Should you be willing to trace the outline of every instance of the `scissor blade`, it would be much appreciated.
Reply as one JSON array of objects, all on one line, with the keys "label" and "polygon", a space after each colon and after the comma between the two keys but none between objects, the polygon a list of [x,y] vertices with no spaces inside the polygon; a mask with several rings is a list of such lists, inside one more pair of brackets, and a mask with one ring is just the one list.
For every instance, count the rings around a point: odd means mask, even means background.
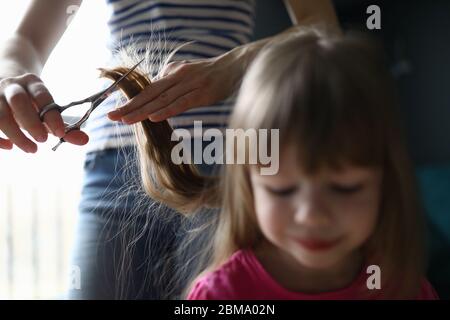
[{"label": "scissor blade", "polygon": [[109,94],[116,90],[117,87],[120,82],[124,79],[142,63],[145,59],[144,57],[123,75],[112,84],[102,93],[100,97],[99,97],[92,103],[97,104],[99,104],[100,101],[100,103],[109,96]]}]

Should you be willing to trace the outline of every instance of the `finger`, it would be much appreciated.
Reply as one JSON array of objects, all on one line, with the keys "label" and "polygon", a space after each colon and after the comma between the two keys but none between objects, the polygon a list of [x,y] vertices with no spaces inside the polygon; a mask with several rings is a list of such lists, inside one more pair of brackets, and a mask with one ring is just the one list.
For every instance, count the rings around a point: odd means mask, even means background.
[{"label": "finger", "polygon": [[125,104],[121,107],[107,114],[111,120],[118,120],[130,113],[140,108],[147,103],[151,101],[160,95],[160,94],[178,83],[180,77],[174,74],[161,79],[154,82],[149,85],[139,94],[130,100]]},{"label": "finger", "polygon": [[75,145],[84,145],[88,143],[89,139],[88,135],[82,131],[78,130],[72,130],[65,135],[64,138],[65,141]]},{"label": "finger", "polygon": [[[27,84],[26,88],[33,100],[36,106],[39,111],[43,109],[43,107],[53,102],[54,101],[49,91],[45,86],[43,82],[38,81],[34,81]],[[47,126],[50,130],[53,135],[60,137],[64,136],[64,123],[60,113],[56,110],[51,110],[44,115],[44,121]]]},{"label": "finger", "polygon": [[166,91],[162,92],[157,98],[138,109],[128,114],[122,118],[122,121],[127,124],[132,124],[146,119],[152,114],[162,109],[167,107],[181,97],[194,90],[196,90],[181,83],[171,88]]},{"label": "finger", "polygon": [[13,144],[10,140],[6,139],[0,138],[0,149],[12,150],[11,149],[13,148]]},{"label": "finger", "polygon": [[47,133],[44,126],[40,120],[38,115],[32,104],[32,102],[28,94],[22,86],[16,83],[14,83],[7,86],[4,90],[4,94],[6,101],[10,107],[12,111],[13,115],[17,122],[22,127],[29,132],[34,139],[39,142],[45,142],[47,139]]},{"label": "finger", "polygon": [[148,117],[151,121],[156,122],[162,121],[179,114],[193,107],[201,105],[200,101],[201,95],[200,90],[194,90],[178,98],[168,106],[156,112],[151,114]]},{"label": "finger", "polygon": [[0,126],[1,130],[9,139],[12,143],[16,145],[24,151],[29,153],[33,153],[37,151],[37,145],[30,140],[25,135],[20,129],[16,122],[8,105],[5,99],[0,99]]}]

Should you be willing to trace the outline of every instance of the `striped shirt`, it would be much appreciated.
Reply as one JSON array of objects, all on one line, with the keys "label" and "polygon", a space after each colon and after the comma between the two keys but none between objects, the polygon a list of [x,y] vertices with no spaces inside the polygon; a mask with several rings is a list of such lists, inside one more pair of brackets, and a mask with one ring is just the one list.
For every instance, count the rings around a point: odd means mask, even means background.
[{"label": "striped shirt", "polygon": [[[194,43],[183,48],[175,54],[173,60],[188,60],[218,56],[238,46],[249,42],[253,34],[255,11],[255,0],[106,0],[112,12],[108,23],[110,31],[109,48],[113,51],[121,47],[125,47],[132,43],[140,53],[150,46],[152,52],[167,54],[169,50],[183,43],[194,40]],[[118,105],[117,99],[119,94],[114,94],[92,113],[85,129],[90,138],[87,148],[88,152],[130,145],[135,143],[131,126],[108,120],[106,114]],[[203,129],[212,128],[222,129],[226,128],[233,103],[230,98],[214,105],[195,108],[168,119],[173,128],[183,128],[189,130],[193,136],[194,121],[201,120]]]}]

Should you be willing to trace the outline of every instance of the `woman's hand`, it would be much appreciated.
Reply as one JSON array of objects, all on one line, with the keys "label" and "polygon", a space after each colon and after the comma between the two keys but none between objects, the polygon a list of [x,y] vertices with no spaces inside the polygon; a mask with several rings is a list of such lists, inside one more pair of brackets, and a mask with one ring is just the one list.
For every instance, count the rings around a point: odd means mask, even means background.
[{"label": "woman's hand", "polygon": [[232,94],[242,76],[241,68],[238,60],[231,51],[218,57],[188,61],[178,61],[168,64],[166,68],[161,71],[162,76],[147,87],[138,95],[119,108],[109,113],[108,117],[112,120],[122,121],[128,125],[148,119],[155,122],[161,121],[196,107],[211,105],[225,99]]},{"label": "woman's hand", "polygon": [[84,132],[77,130],[64,134],[64,123],[60,114],[55,110],[48,112],[44,117],[44,123],[39,119],[39,111],[46,105],[53,102],[53,98],[40,78],[33,74],[25,74],[21,76],[6,78],[0,80],[0,130],[6,135],[7,139],[0,138],[0,149],[12,149],[14,144],[27,153],[35,153],[37,150],[37,145],[24,134],[20,128],[26,130],[33,138],[37,142],[45,142],[48,137],[48,132],[60,138],[63,136],[65,141],[78,145],[85,145],[88,141],[88,137]]}]

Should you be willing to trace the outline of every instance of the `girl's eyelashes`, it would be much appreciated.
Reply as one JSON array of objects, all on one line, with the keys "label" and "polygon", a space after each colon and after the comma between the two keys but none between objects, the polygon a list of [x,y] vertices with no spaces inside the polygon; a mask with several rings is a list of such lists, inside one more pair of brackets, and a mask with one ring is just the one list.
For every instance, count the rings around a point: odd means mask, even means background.
[{"label": "girl's eyelashes", "polygon": [[287,197],[294,194],[299,188],[298,186],[293,186],[279,189],[273,188],[267,186],[265,187],[268,192],[274,195],[281,197]]},{"label": "girl's eyelashes", "polygon": [[353,194],[359,191],[363,188],[363,184],[361,182],[360,184],[348,185],[332,184],[331,186],[331,190],[338,193],[343,194]]},{"label": "girl's eyelashes", "polygon": [[[334,183],[330,182],[328,186],[322,186],[332,192],[337,194],[344,195],[351,195],[357,193],[363,189],[365,184],[362,182],[350,184]],[[269,193],[275,196],[282,197],[287,197],[291,196],[300,191],[301,187],[300,184],[292,185],[284,187],[273,187],[269,184],[265,184],[267,185],[263,185],[264,189]]]}]

